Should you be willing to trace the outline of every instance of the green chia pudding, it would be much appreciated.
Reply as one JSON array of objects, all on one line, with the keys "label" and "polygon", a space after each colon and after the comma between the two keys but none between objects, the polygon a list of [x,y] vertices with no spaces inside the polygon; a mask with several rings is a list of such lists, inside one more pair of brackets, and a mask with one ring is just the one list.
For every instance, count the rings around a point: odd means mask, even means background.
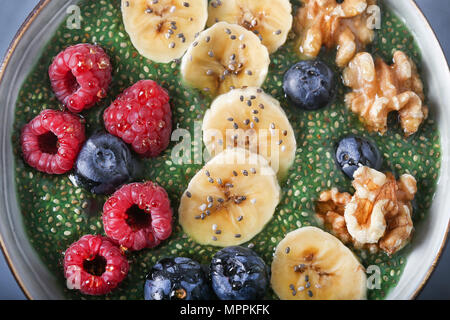
[{"label": "green chia pudding", "polygon": [[[102,208],[107,197],[94,195],[73,185],[67,175],[49,175],[39,172],[24,163],[21,154],[20,133],[23,126],[45,109],[58,109],[63,108],[52,92],[47,69],[55,56],[68,46],[80,43],[98,43],[110,57],[113,67],[113,80],[107,97],[91,109],[82,113],[85,120],[87,138],[96,130],[104,128],[102,113],[122,91],[141,79],[152,79],[168,90],[171,100],[174,128],[186,128],[194,138],[196,121],[201,121],[212,100],[200,91],[181,85],[180,63],[157,64],[139,55],[132,45],[123,25],[119,0],[82,1],[78,2],[82,13],[81,29],[68,30],[65,21],[44,48],[33,69],[24,82],[17,101],[12,140],[15,158],[16,191],[29,241],[50,271],[57,279],[66,297],[72,299],[99,299],[66,289],[62,263],[64,250],[85,234],[104,234],[101,216]],[[339,169],[334,162],[334,147],[341,137],[352,134],[367,138],[376,143],[383,157],[382,171],[390,171],[398,174],[409,173],[417,179],[418,191],[416,196],[413,218],[415,228],[420,228],[430,208],[439,174],[441,157],[439,133],[431,105],[430,116],[413,136],[405,138],[394,114],[389,119],[389,131],[383,136],[368,132],[355,114],[348,110],[344,102],[344,94],[350,91],[339,80],[336,98],[329,107],[313,112],[303,112],[288,103],[282,88],[283,74],[299,59],[294,49],[295,39],[292,33],[286,44],[271,56],[269,74],[262,88],[278,100],[286,112],[295,132],[298,147],[295,161],[286,181],[282,183],[282,197],[273,218],[263,231],[243,246],[250,246],[270,267],[275,248],[288,232],[304,226],[318,226],[315,210],[315,203],[320,193],[333,187],[353,193],[351,182]],[[156,248],[126,253],[130,264],[129,274],[119,287],[101,299],[143,299],[145,275],[158,260],[164,257],[183,256],[209,265],[212,257],[220,248],[199,245],[186,235],[178,223],[177,209],[182,195],[191,179],[203,165],[199,156],[204,146],[194,142],[192,164],[178,164],[171,161],[171,152],[178,141],[172,141],[168,149],[158,158],[141,160],[143,171],[139,181],[149,180],[156,182],[167,190],[174,212],[174,228],[171,237]],[[367,51],[391,62],[393,50],[402,50],[410,56],[420,69],[421,56],[412,34],[401,20],[382,5],[382,28],[376,32],[376,38]],[[399,281],[409,253],[414,247],[414,236],[412,242],[404,249],[390,257],[383,252],[372,254],[364,250],[354,250],[364,266],[377,265],[381,270],[381,288],[368,291],[368,299],[383,299]],[[335,51],[319,54],[339,74],[334,61]],[[265,298],[275,299],[276,295],[269,289]],[[291,1],[296,12],[301,1]]]}]

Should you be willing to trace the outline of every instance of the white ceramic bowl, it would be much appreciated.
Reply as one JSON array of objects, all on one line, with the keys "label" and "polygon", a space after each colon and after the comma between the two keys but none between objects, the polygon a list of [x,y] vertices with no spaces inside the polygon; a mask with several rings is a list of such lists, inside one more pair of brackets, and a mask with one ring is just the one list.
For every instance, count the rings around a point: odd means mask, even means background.
[{"label": "white ceramic bowl", "polygon": [[[42,263],[27,239],[16,198],[14,183],[14,165],[11,141],[11,132],[13,124],[15,104],[21,85],[35,63],[45,45],[65,17],[67,7],[77,2],[77,0],[62,1],[42,0],[37,6],[25,22],[12,42],[0,69],[0,214],[0,242],[8,262],[18,282],[27,296],[34,299],[58,299],[63,298],[60,288],[53,276]],[[450,113],[447,105],[450,101],[450,75],[447,62],[438,41],[426,19],[412,0],[383,0],[386,4],[404,20],[414,34],[422,52],[424,76],[429,90],[430,104],[440,129],[442,142],[442,167],[436,195],[429,216],[417,229],[414,237],[412,250],[399,283],[389,294],[388,299],[410,299],[415,297],[423,286],[435,267],[444,247],[449,228],[450,206],[449,164],[450,154]]]}]

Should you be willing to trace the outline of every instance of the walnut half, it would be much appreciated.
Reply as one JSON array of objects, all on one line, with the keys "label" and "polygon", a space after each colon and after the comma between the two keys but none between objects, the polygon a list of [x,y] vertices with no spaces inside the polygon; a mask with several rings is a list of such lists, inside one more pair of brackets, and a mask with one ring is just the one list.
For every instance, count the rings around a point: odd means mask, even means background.
[{"label": "walnut half", "polygon": [[322,46],[325,46],[329,49],[337,46],[337,51],[336,62],[339,67],[345,67],[352,58],[374,39],[374,30],[370,26],[370,16],[367,9],[372,5],[376,5],[376,0],[346,0],[340,3],[335,0],[303,0],[303,6],[297,11],[295,22],[295,30],[299,37],[299,47],[300,55],[307,59],[315,58],[319,53]]},{"label": "walnut half", "polygon": [[402,51],[395,51],[393,59],[393,63],[390,67],[379,57],[375,62],[371,55],[365,52],[357,54],[355,57],[343,71],[344,84],[354,90],[346,95],[345,100],[347,107],[362,118],[368,129],[384,134],[387,130],[387,122],[388,114],[393,111],[398,111],[401,125],[406,136],[414,134],[428,115],[428,108],[423,103],[424,98],[423,85],[414,62]]},{"label": "walnut half", "polygon": [[397,182],[391,173],[384,174],[368,167],[361,167],[355,172],[353,186],[356,190],[353,196],[346,193],[341,193],[334,189],[322,193],[316,206],[316,212],[327,228],[345,243],[351,243],[358,248],[365,247],[372,251],[380,249],[391,255],[403,248],[410,240],[413,229],[413,223],[411,218],[412,210],[411,202],[417,191],[416,179],[408,174],[402,175]]}]

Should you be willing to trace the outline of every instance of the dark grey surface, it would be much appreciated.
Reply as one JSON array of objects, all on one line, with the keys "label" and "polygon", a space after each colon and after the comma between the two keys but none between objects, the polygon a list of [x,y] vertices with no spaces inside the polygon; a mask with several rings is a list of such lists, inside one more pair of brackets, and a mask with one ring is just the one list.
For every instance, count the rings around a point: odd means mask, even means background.
[{"label": "dark grey surface", "polygon": [[[0,14],[0,56],[2,58],[8,47],[16,32],[29,13],[38,2],[38,0],[0,0],[1,7]],[[437,35],[444,49],[447,58],[450,58],[450,38],[448,34],[450,27],[450,4],[449,0],[416,0],[417,3],[429,20]],[[436,270],[418,298],[421,299],[450,299],[450,247],[447,247]],[[0,254],[0,299],[24,299],[25,297],[17,284],[8,267],[4,259],[2,254]]]}]

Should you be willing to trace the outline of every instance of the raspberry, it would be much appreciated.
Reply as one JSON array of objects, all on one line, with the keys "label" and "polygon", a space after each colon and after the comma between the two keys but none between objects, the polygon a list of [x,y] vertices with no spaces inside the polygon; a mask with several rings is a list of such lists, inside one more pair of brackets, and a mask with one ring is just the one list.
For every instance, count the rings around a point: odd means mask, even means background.
[{"label": "raspberry", "polygon": [[50,174],[62,174],[71,170],[77,157],[85,138],[84,127],[79,117],[69,113],[55,110],[44,110],[23,128],[21,136],[21,143],[24,160],[32,167],[40,171]]},{"label": "raspberry", "polygon": [[103,116],[106,129],[112,134],[119,137],[127,143],[139,154],[145,157],[156,157],[169,146],[172,127],[172,115],[170,106],[168,93],[155,82],[151,80],[142,80],[125,90],[105,111]]},{"label": "raspberry", "polygon": [[57,98],[71,111],[77,113],[89,108],[106,96],[107,90],[111,80],[112,67],[108,56],[101,47],[89,44],[77,44],[66,49],[58,54],[55,58],[49,69],[49,75],[52,87]]},{"label": "raspberry", "polygon": [[136,183],[126,185],[114,193],[106,202],[103,209],[103,224],[107,236],[116,241],[122,246],[127,249],[136,251],[146,248],[151,248],[157,246],[163,240],[167,239],[170,235],[172,231],[172,211],[167,193],[163,188],[150,182]]},{"label": "raspberry", "polygon": [[127,275],[129,268],[129,264],[119,247],[114,244],[106,238],[101,236],[85,235],[81,239],[74,243],[66,250],[64,260],[64,272],[68,289],[79,289],[83,294],[92,295],[103,295],[112,291]]}]

